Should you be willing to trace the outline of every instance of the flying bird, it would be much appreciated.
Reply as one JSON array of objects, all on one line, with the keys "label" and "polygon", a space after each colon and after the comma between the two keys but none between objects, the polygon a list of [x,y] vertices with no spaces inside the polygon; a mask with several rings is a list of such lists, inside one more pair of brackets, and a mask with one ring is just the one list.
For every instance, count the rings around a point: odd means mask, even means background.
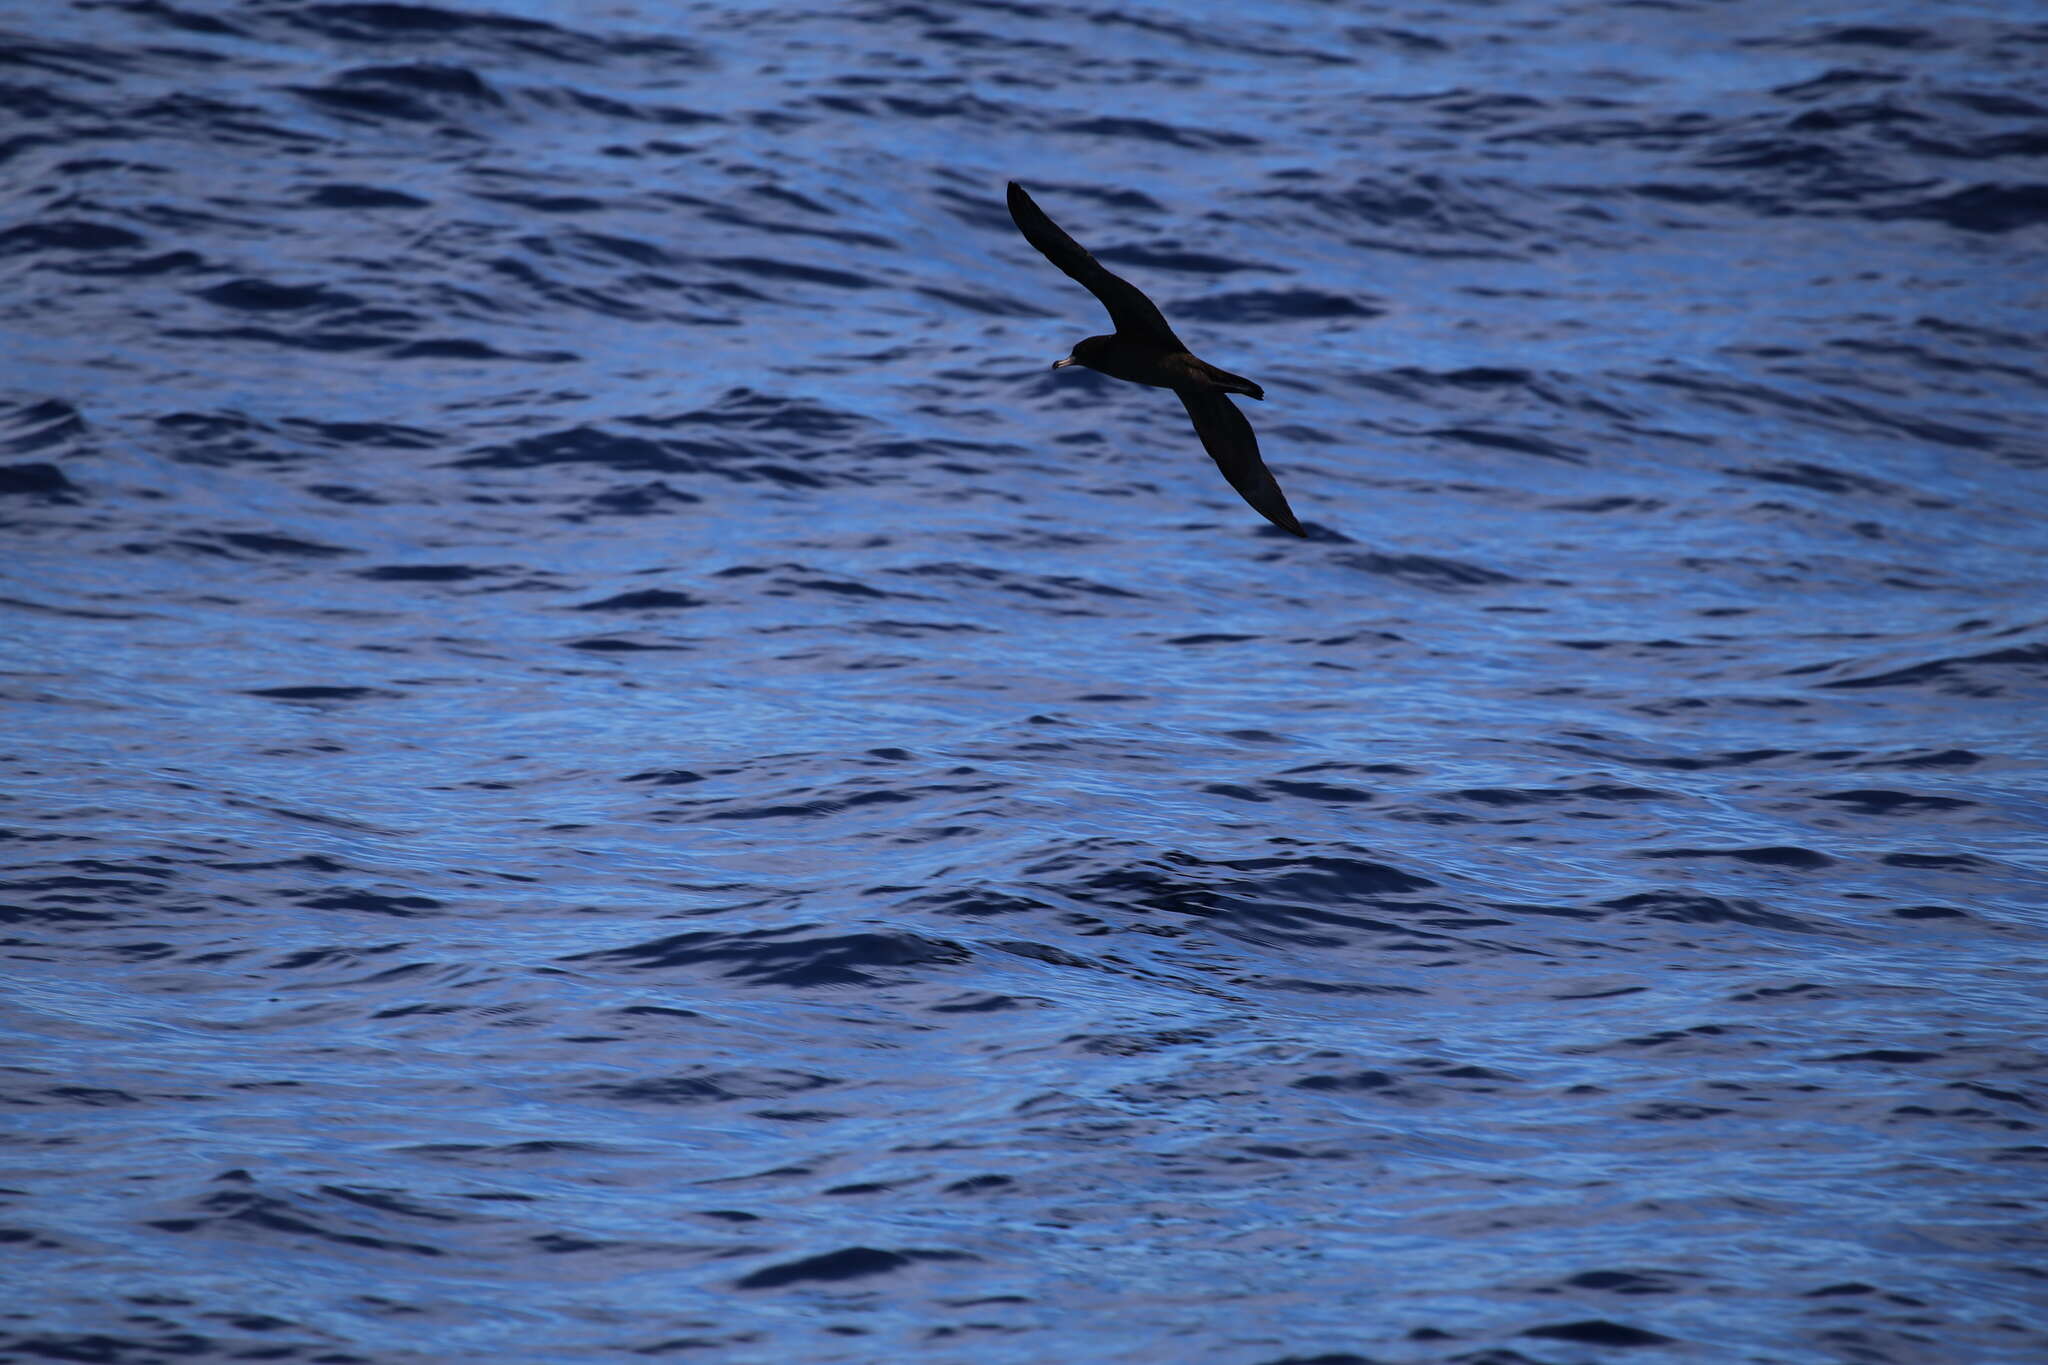
[{"label": "flying bird", "polygon": [[1222,370],[1194,356],[1167,323],[1157,306],[1142,291],[1108,270],[1052,221],[1014,180],[1008,184],[1007,202],[1013,220],[1025,239],[1060,270],[1093,293],[1108,311],[1115,334],[1088,337],[1074,345],[1070,355],[1053,363],[1053,370],[1077,364],[1132,383],[1173,389],[1180,398],[1207,453],[1248,504],[1275,525],[1295,535],[1307,537],[1276,481],[1261,458],[1254,431],[1228,395],[1264,399],[1258,383]]}]

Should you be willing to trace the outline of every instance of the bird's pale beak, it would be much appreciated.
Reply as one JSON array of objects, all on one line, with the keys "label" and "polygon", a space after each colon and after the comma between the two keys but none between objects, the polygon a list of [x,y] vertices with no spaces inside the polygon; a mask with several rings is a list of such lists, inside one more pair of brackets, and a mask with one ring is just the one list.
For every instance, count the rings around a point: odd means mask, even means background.
[{"label": "bird's pale beak", "polygon": [[1053,362],[1051,369],[1058,369],[1080,363],[1074,357],[1069,356]]}]

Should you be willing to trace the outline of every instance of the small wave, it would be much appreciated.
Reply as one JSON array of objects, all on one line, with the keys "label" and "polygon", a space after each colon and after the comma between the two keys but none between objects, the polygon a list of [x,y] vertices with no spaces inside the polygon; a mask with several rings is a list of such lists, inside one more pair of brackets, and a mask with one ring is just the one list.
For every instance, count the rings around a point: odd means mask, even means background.
[{"label": "small wave", "polygon": [[1728,474],[1757,481],[1800,487],[1836,495],[1859,493],[1888,498],[1899,498],[1904,490],[1883,480],[1810,463],[1796,462],[1783,465],[1727,469]]},{"label": "small wave", "polygon": [[1138,140],[1194,150],[1218,148],[1248,148],[1260,145],[1258,139],[1243,134],[1177,126],[1156,120],[1132,117],[1098,117],[1057,124],[1054,131],[1092,137]]},{"label": "small wave", "polygon": [[26,462],[0,466],[0,496],[29,497],[56,502],[76,502],[81,491],[56,465],[45,462]]},{"label": "small wave", "polygon": [[714,967],[720,976],[756,985],[813,988],[837,986],[876,986],[899,968],[929,964],[951,965],[966,961],[969,952],[960,944],[900,931],[851,933],[818,932],[821,926],[729,932],[685,932],[621,948],[571,956],[562,960],[644,971]]},{"label": "small wave", "polygon": [[504,571],[463,564],[406,564],[377,566],[356,571],[357,576],[373,581],[384,582],[438,583],[456,583],[500,576]]},{"label": "small wave", "polygon": [[208,287],[197,292],[196,296],[227,309],[263,313],[360,307],[363,301],[359,296],[317,285],[288,285],[255,278],[243,278]]},{"label": "small wave", "polygon": [[1277,291],[1248,291],[1224,294],[1176,304],[1174,314],[1207,321],[1255,324],[1308,320],[1373,317],[1386,310],[1366,305],[1348,296],[1310,289]]},{"label": "small wave", "polygon": [[80,411],[73,405],[56,399],[46,399],[42,401],[0,404],[0,447],[14,453],[25,454],[70,446],[87,433],[86,423]]},{"label": "small wave", "polygon": [[1584,463],[1588,457],[1582,449],[1524,431],[1514,432],[1469,426],[1440,427],[1430,431],[1431,435],[1483,448],[1503,450],[1572,463]]},{"label": "small wave", "polygon": [[431,201],[406,192],[385,187],[340,182],[320,185],[306,192],[303,202],[310,207],[350,210],[413,209],[430,207]]},{"label": "small wave", "polygon": [[305,702],[353,701],[376,699],[395,699],[404,695],[387,689],[363,685],[301,684],[247,690],[246,695],[284,701]]},{"label": "small wave", "polygon": [[[1601,907],[1629,919],[1693,924],[1734,923],[1790,932],[1812,932],[1816,927],[1800,917],[1767,907],[1749,898],[1721,897],[1692,892],[1658,891],[1631,895],[1601,902]],[[1765,860],[1770,865],[1786,865],[1766,852]]]},{"label": "small wave", "polygon": [[707,263],[723,269],[759,278],[827,286],[842,289],[863,290],[875,287],[878,282],[868,277],[827,267],[771,257],[739,256],[708,259]]},{"label": "small wave", "polygon": [[735,1289],[759,1291],[807,1283],[834,1284],[896,1273],[923,1262],[978,1262],[983,1258],[965,1252],[921,1249],[887,1250],[864,1246],[850,1246],[841,1249],[763,1267],[734,1281]]},{"label": "small wave", "polygon": [[584,611],[661,611],[704,606],[706,601],[683,592],[663,589],[645,589],[616,594],[607,598],[579,604],[574,609]]},{"label": "small wave", "polygon": [[[1933,220],[1964,231],[1983,234],[2001,234],[2048,223],[2048,183],[1993,183],[1977,185],[1932,197],[1870,209],[1868,216],[1876,220],[1911,219]],[[2038,149],[2025,154],[2039,155]]]},{"label": "small wave", "polygon": [[623,1083],[588,1086],[590,1093],[622,1102],[675,1106],[782,1098],[838,1086],[840,1080],[813,1073],[757,1067],[724,1069],[699,1067],[683,1074],[652,1077]]},{"label": "small wave", "polygon": [[1849,690],[1935,685],[1935,691],[1978,697],[2000,696],[2009,682],[2048,676],[2048,644],[2019,646],[1946,658],[1872,674],[1841,679],[1818,685],[1826,689]]},{"label": "small wave", "polygon": [[310,909],[343,911],[397,918],[413,918],[424,912],[442,908],[444,903],[431,897],[414,894],[386,894],[359,888],[330,890],[302,897],[300,903]]},{"label": "small wave", "polygon": [[1332,554],[1331,563],[1374,576],[1394,579],[1415,586],[1441,592],[1514,583],[1520,580],[1513,575],[1469,563],[1419,554],[1393,555],[1367,551],[1347,551]]},{"label": "small wave", "polygon": [[260,1246],[267,1243],[288,1247],[305,1238],[360,1250],[434,1258],[448,1254],[441,1246],[388,1232],[394,1214],[419,1230],[419,1224],[442,1225],[471,1221],[450,1211],[432,1210],[388,1195],[323,1186],[318,1191],[263,1193],[246,1173],[236,1171],[215,1179],[226,1187],[189,1201],[188,1211],[178,1215],[147,1220],[148,1226],[167,1233],[230,1238]]},{"label": "small wave", "polygon": [[141,234],[115,225],[88,220],[53,219],[19,225],[0,231],[0,257],[33,253],[60,252],[102,252],[140,249],[147,241]]},{"label": "small wave", "polygon": [[1836,859],[1812,849],[1794,845],[1774,845],[1753,847],[1719,849],[1688,847],[1637,850],[1635,857],[1657,860],[1730,860],[1756,866],[1782,868],[1799,871],[1815,871],[1835,865]]},{"label": "small wave", "polygon": [[597,654],[671,653],[692,651],[693,645],[669,640],[657,640],[615,635],[581,638],[567,642],[566,647]]}]

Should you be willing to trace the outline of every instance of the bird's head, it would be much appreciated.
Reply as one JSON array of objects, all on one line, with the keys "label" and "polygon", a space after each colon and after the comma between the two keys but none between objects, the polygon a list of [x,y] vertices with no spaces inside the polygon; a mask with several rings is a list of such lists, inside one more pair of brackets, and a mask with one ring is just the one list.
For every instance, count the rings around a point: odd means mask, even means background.
[{"label": "bird's head", "polygon": [[1092,368],[1097,368],[1096,362],[1114,342],[1115,338],[1111,336],[1091,336],[1075,344],[1069,356],[1054,362],[1051,368],[1056,369],[1078,364]]}]

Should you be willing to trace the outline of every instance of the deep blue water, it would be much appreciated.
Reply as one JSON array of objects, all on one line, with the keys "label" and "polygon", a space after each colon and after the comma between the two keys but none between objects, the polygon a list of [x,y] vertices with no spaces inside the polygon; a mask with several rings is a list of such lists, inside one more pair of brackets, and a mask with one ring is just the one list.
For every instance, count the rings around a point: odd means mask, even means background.
[{"label": "deep blue water", "polygon": [[[2042,1006],[2048,950],[2048,18],[2038,6],[1713,3],[604,5],[15,0],[0,45],[0,596],[6,631],[0,898],[0,1361],[1321,1362],[2036,1362],[2048,1357]],[[1247,410],[1311,540],[1269,528],[1217,477],[1171,395],[1048,366],[1103,315],[1016,234],[1001,203],[1007,178],[1155,298],[1202,356],[1267,388]]]}]

